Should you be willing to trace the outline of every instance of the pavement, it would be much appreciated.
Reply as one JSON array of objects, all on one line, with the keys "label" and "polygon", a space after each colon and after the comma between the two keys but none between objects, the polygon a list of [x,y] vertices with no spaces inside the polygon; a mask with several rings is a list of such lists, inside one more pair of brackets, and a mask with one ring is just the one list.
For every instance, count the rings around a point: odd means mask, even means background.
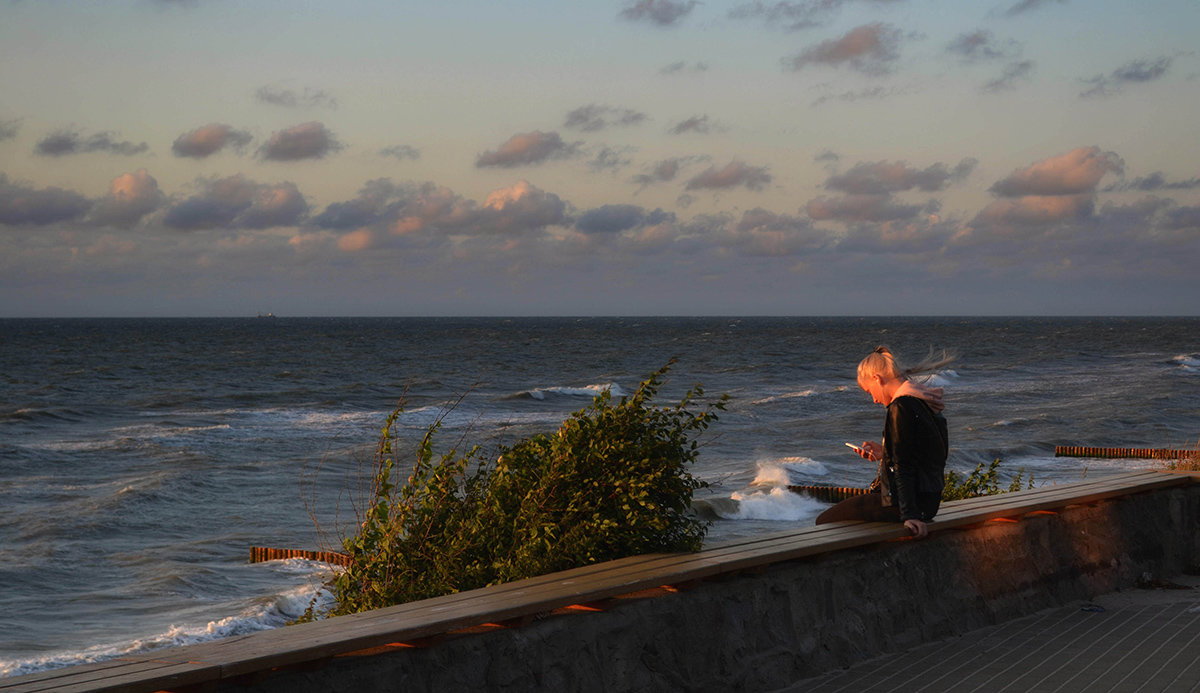
[{"label": "pavement", "polygon": [[1182,575],[1084,601],[1080,601],[936,642],[928,643],[797,683],[783,690],[792,693],[907,693],[952,691],[956,693],[1200,693],[1200,576]]}]

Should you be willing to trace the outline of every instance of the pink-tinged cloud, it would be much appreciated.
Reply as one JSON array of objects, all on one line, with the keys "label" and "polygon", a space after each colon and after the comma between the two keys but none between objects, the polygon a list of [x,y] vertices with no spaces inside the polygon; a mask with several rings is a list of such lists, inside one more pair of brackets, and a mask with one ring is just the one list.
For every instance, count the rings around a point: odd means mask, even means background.
[{"label": "pink-tinged cloud", "polygon": [[320,159],[343,148],[334,136],[322,123],[314,121],[302,124],[273,133],[259,152],[263,160],[278,161],[294,161],[308,159]]},{"label": "pink-tinged cloud", "polygon": [[900,30],[882,23],[871,23],[851,30],[840,38],[820,43],[782,61],[785,68],[794,71],[813,65],[822,65],[836,67],[846,66],[866,74],[877,75],[889,72],[893,63],[899,58]]},{"label": "pink-tinged cloud", "polygon": [[205,158],[220,151],[228,146],[238,149],[245,147],[252,139],[252,135],[246,132],[237,130],[230,125],[218,123],[212,123],[180,135],[173,143],[172,150],[176,157]]},{"label": "pink-tinged cloud", "polygon": [[814,227],[809,220],[785,214],[778,214],[759,208],[744,212],[741,219],[728,230],[723,241],[745,255],[776,257],[790,256],[815,252],[827,245],[830,239],[830,233]]},{"label": "pink-tinged cloud", "polygon": [[977,225],[1040,226],[1075,220],[1089,216],[1094,209],[1094,196],[1087,193],[1071,195],[1030,195],[1012,199],[1003,199],[995,201],[979,212],[972,224]]},{"label": "pink-tinged cloud", "polygon": [[809,202],[805,209],[810,218],[820,221],[859,222],[882,222],[913,218],[919,214],[923,208],[919,205],[907,205],[896,203],[889,194],[853,194],[834,198],[822,196]]},{"label": "pink-tinged cloud", "polygon": [[395,207],[394,214],[397,218],[390,224],[390,232],[399,235],[408,235],[427,230],[437,230],[449,232],[465,229],[477,218],[477,208],[474,203],[461,197],[448,188],[431,183],[425,183],[416,190],[404,195],[402,202]]},{"label": "pink-tinged cloud", "polygon": [[671,26],[677,24],[685,17],[700,3],[696,0],[688,0],[684,2],[678,2],[671,0],[638,0],[622,10],[619,15],[626,20],[635,21],[646,21],[661,26]]},{"label": "pink-tinged cloud", "polygon": [[1124,161],[1114,152],[1103,152],[1096,146],[1078,148],[1064,154],[1049,158],[1023,169],[1018,169],[992,186],[990,191],[1001,197],[1072,195],[1094,192],[1102,177],[1109,173],[1122,174],[1124,167]]},{"label": "pink-tinged cloud", "polygon": [[485,199],[478,224],[478,230],[484,232],[509,232],[541,229],[547,226],[568,224],[565,204],[558,196],[540,189],[521,179],[512,186],[494,191]]},{"label": "pink-tinged cloud", "polygon": [[689,180],[686,186],[686,190],[715,189],[728,189],[738,187],[745,187],[751,190],[763,190],[773,179],[766,167],[755,167],[736,160],[721,168],[711,167]]},{"label": "pink-tinged cloud", "polygon": [[149,175],[145,168],[138,171],[121,175],[111,181],[108,195],[96,204],[89,219],[96,224],[123,227],[129,227],[135,225],[145,216],[156,210],[163,205],[166,199],[159,187],[155,178]]},{"label": "pink-tinged cloud", "polygon": [[371,248],[374,244],[374,239],[372,231],[368,229],[359,229],[343,235],[338,239],[337,243],[338,249],[347,252],[360,252]]},{"label": "pink-tinged cloud", "polygon": [[40,226],[79,219],[92,207],[92,202],[78,193],[55,187],[36,189],[20,183],[11,182],[5,174],[0,173],[0,225],[29,225]]},{"label": "pink-tinged cloud", "polygon": [[578,145],[565,143],[557,132],[534,131],[514,135],[496,149],[479,155],[475,164],[478,168],[491,167],[510,168],[519,166],[540,164],[548,160],[568,158],[577,152]]},{"label": "pink-tinged cloud", "polygon": [[911,168],[906,162],[891,162],[859,163],[845,173],[831,176],[825,183],[825,188],[851,194],[879,194],[916,189],[928,192],[942,190],[952,182],[964,179],[973,171],[978,162],[971,158],[965,158],[952,169],[941,163],[934,164],[924,169]]},{"label": "pink-tinged cloud", "polygon": [[202,193],[175,204],[168,211],[164,221],[167,227],[183,230],[223,228],[261,229],[299,224],[307,213],[309,206],[293,183],[261,184],[250,180],[240,174],[205,183]]}]

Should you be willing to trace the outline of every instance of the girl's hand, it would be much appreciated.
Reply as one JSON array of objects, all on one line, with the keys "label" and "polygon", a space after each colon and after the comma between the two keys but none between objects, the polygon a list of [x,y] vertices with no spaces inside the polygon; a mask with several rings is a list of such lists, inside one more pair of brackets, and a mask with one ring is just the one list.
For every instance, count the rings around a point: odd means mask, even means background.
[{"label": "girl's hand", "polygon": [[883,457],[883,446],[879,442],[873,441],[865,441],[861,447],[860,456],[870,461],[880,461]]}]

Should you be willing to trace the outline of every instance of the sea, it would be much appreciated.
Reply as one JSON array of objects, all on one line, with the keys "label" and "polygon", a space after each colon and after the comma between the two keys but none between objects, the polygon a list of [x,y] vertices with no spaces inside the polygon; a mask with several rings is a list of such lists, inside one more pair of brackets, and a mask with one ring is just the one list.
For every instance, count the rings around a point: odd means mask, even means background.
[{"label": "sea", "polygon": [[279,316],[232,319],[0,319],[0,678],[283,626],[311,605],[328,605],[331,565],[299,559],[250,563],[250,546],[334,550],[358,526],[377,441],[389,412],[402,407],[397,427],[401,440],[414,441],[439,420],[438,449],[494,448],[555,427],[606,389],[618,400],[675,358],[656,403],[672,407],[690,388],[701,386],[697,407],[728,394],[728,407],[703,437],[693,473],[710,484],[696,495],[696,510],[711,521],[706,543],[807,527],[827,504],[787,490],[788,484],[866,486],[875,470],[844,445],[881,437],[884,411],[855,385],[855,364],[880,343],[912,362],[937,349],[954,350],[959,360],[929,379],[945,389],[951,442],[949,468],[965,473],[999,459],[1003,483],[1061,484],[1160,464],[1150,460],[1055,457],[1055,445],[1194,448],[1200,445],[1200,318],[856,317],[305,318]]}]

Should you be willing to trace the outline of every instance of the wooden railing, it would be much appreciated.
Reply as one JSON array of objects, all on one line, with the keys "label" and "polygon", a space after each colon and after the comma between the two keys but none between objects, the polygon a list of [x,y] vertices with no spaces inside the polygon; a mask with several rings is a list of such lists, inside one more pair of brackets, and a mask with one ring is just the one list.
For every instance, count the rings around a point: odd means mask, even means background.
[{"label": "wooden railing", "polygon": [[[377,648],[391,649],[433,642],[444,635],[471,629],[516,626],[542,615],[580,609],[631,594],[673,591],[706,579],[721,578],[776,563],[909,537],[908,531],[897,523],[838,522],[721,543],[694,553],[642,555],[363,613],[235,637],[0,680],[0,693],[32,693],[36,691],[118,691],[136,693],[166,690],[216,688],[281,667],[312,665],[332,657]],[[932,536],[947,530],[966,529],[997,518],[1018,519],[1030,514],[1142,492],[1188,484],[1200,480],[1200,474],[1175,474],[1145,470],[1085,481],[945,503],[936,519],[928,525]]]}]

